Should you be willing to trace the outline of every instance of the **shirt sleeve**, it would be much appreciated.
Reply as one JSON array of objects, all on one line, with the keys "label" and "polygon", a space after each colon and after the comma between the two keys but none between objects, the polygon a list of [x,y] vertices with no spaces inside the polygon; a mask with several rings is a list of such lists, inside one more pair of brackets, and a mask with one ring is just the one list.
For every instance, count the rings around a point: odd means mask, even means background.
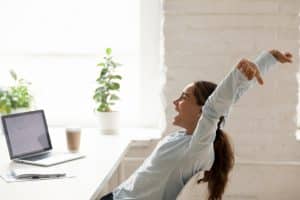
[{"label": "shirt sleeve", "polygon": [[[266,74],[277,61],[276,60],[273,56],[273,55],[268,52],[264,51],[266,52],[263,52],[256,58],[254,62],[258,68],[261,74],[262,75]],[[246,84],[241,85],[236,94],[234,99],[234,103],[238,101],[238,100],[243,94],[246,91],[250,88],[257,82],[256,78],[253,79]]]},{"label": "shirt sleeve", "polygon": [[[194,131],[190,145],[191,150],[200,150],[209,144],[212,144],[214,140],[218,122],[220,117],[228,114],[233,104],[238,101],[239,98],[256,82],[255,78],[250,81],[243,75],[237,67],[234,67],[232,71],[220,82],[215,90],[205,103],[205,104],[202,108],[202,114],[200,118]],[[268,52],[262,52],[254,61],[258,67],[261,74],[265,74],[276,62],[276,59]]]}]

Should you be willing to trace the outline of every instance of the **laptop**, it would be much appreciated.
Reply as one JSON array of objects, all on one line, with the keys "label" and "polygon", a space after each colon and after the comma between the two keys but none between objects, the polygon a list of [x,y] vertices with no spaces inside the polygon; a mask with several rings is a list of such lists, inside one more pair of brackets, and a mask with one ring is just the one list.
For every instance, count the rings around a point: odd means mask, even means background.
[{"label": "laptop", "polygon": [[10,159],[17,162],[41,166],[50,166],[61,163],[85,157],[85,156],[79,153],[60,152],[60,153],[52,151],[52,146],[47,124],[45,115],[43,110],[37,110],[33,111],[20,113],[15,114],[5,115],[1,117],[3,126],[4,133],[6,138],[7,146],[9,151]]}]

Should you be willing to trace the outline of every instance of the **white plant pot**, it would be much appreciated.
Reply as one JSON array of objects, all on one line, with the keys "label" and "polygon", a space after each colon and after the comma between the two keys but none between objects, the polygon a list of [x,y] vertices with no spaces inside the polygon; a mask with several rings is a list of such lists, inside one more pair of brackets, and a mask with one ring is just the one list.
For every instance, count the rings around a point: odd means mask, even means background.
[{"label": "white plant pot", "polygon": [[98,118],[98,127],[101,133],[108,134],[115,134],[119,132],[120,126],[120,113],[117,111],[114,111],[110,112],[96,112],[96,114]]}]

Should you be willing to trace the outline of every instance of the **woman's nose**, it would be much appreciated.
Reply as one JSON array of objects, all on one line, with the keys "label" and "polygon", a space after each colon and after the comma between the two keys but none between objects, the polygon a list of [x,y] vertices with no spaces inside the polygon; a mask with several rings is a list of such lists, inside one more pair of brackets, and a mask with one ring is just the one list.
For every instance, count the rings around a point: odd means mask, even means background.
[{"label": "woman's nose", "polygon": [[177,103],[177,99],[173,101],[173,104],[176,105]]}]

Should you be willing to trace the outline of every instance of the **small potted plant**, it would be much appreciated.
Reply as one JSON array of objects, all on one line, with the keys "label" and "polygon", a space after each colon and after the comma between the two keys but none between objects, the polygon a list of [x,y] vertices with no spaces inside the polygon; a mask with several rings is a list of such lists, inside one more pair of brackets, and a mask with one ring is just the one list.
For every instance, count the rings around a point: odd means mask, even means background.
[{"label": "small potted plant", "polygon": [[114,133],[118,132],[120,121],[120,113],[112,109],[116,102],[119,98],[118,93],[120,89],[120,85],[119,81],[123,78],[118,74],[116,72],[116,68],[122,65],[114,61],[111,55],[112,51],[111,48],[106,48],[106,54],[102,61],[96,65],[101,68],[99,74],[96,80],[98,86],[95,90],[93,98],[96,103],[96,107],[95,112],[98,117],[99,121],[99,127],[102,133]]},{"label": "small potted plant", "polygon": [[[15,83],[14,85],[6,88],[0,88],[0,115],[4,115],[14,113],[20,112],[29,111],[32,106],[33,98],[33,97],[30,93],[29,89],[29,85],[31,85],[31,83],[23,79],[18,77],[15,71],[11,70],[10,69],[10,74],[13,79]],[[0,130],[1,132],[2,130],[2,121],[0,124],[1,125]]]}]

